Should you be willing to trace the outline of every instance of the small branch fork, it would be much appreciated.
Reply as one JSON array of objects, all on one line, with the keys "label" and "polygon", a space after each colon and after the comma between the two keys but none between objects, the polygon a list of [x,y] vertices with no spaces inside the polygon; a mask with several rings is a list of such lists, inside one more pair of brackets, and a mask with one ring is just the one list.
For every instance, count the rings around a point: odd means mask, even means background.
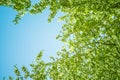
[{"label": "small branch fork", "polygon": [[94,43],[101,44],[111,46],[115,46],[118,53],[120,54],[119,48],[118,48],[116,44],[112,43],[106,43],[96,42]]}]

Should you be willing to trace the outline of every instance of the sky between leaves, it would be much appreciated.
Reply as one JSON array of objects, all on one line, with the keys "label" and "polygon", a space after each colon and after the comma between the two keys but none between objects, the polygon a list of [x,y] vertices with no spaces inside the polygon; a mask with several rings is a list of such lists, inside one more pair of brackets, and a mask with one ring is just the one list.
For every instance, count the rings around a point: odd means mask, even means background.
[{"label": "sky between leaves", "polygon": [[56,52],[61,48],[62,44],[60,41],[56,40],[56,36],[59,32],[62,25],[62,23],[58,22],[57,17],[58,17],[63,14],[59,13],[58,13],[51,23],[48,23],[47,19],[48,19],[49,10],[47,8],[42,14],[32,15],[28,14],[23,17],[22,20],[20,20],[19,24],[15,25],[14,24],[12,21],[17,13],[13,10],[9,8],[5,7],[0,7],[0,12],[1,10],[0,17],[0,80],[2,80],[6,75],[6,77],[11,75],[14,76],[13,71],[13,67],[16,63],[17,64],[19,68],[20,67],[24,65],[30,68],[29,65],[34,60],[36,56],[40,51],[40,50],[44,50],[44,53],[43,58],[45,61],[49,61],[49,57],[52,56],[56,56]]}]

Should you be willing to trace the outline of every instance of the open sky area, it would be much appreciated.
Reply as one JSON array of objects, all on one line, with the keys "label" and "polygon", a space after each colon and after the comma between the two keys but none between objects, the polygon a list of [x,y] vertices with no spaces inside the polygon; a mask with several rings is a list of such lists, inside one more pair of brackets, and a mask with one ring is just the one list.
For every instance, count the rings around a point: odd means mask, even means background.
[{"label": "open sky area", "polygon": [[62,15],[59,12],[56,16],[52,21],[51,23],[48,23],[47,18],[48,20],[48,16],[50,12],[47,8],[42,14],[32,15],[28,14],[23,17],[22,20],[20,20],[19,24],[15,25],[14,24],[12,21],[15,17],[16,13],[17,15],[16,11],[13,10],[9,8],[5,7],[0,7],[0,12],[1,10],[0,17],[0,80],[4,79],[3,78],[3,77],[7,77],[11,75],[13,75],[14,77],[13,70],[13,66],[17,64],[18,66],[19,67],[24,66],[22,65],[29,67],[29,64],[33,62],[36,56],[40,51],[40,50],[44,50],[44,54],[43,57],[44,61],[49,61],[49,57],[52,56],[56,56],[56,52],[60,49],[63,44],[58,40],[56,40],[57,33],[58,35],[62,25],[62,23],[58,22],[58,16]]}]

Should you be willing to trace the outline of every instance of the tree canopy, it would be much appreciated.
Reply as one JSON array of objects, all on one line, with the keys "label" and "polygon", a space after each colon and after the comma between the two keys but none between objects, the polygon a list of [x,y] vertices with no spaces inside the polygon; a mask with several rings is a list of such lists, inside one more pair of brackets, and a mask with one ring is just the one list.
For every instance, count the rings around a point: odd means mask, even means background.
[{"label": "tree canopy", "polygon": [[[49,23],[51,20],[59,11],[64,13],[64,15],[59,18],[60,20],[65,22],[65,24],[63,24],[62,28],[59,34],[56,38],[60,40],[65,44],[62,48],[62,49],[57,52],[58,56],[58,58],[51,57],[52,61],[47,63],[43,60],[41,59],[42,55],[42,50],[38,55],[35,62],[29,65],[32,67],[32,70],[30,71],[25,67],[23,65],[22,70],[24,72],[24,76],[20,74],[20,70],[15,66],[15,67],[14,71],[17,76],[16,80],[21,80],[25,79],[30,78],[34,80],[49,80],[47,79],[56,80],[119,80],[120,78],[120,1],[118,0],[41,0],[35,4],[32,4],[30,0],[1,0],[0,2],[0,6],[6,6],[12,8],[18,12],[18,16],[17,14],[14,21],[16,24],[20,20],[23,15],[27,13],[34,14],[43,13],[41,12],[47,8],[51,11],[51,12],[48,18]],[[13,80],[13,78],[9,77],[10,80]]]}]

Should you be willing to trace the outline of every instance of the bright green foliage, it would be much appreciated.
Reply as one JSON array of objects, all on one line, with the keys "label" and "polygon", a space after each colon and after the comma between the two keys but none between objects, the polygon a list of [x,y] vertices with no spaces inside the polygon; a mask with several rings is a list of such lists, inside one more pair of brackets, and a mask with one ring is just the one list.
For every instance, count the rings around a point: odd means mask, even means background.
[{"label": "bright green foliage", "polygon": [[[51,12],[48,21],[52,21],[50,20],[55,16],[58,11],[64,12],[64,16],[60,17],[60,20],[66,22],[62,27],[61,31],[57,38],[58,39],[65,43],[65,45],[61,50],[57,52],[59,58],[53,58],[52,56],[53,62],[45,63],[42,59],[41,61],[42,51],[40,54],[37,58],[35,63],[31,64],[32,69],[32,73],[31,73],[24,67],[22,68],[23,72],[25,72],[24,78],[30,77],[34,80],[45,80],[49,78],[53,80],[120,80],[120,1],[118,0],[39,0],[41,1],[30,7],[30,2],[28,7],[22,7],[21,9],[15,8],[13,8],[19,12],[24,12],[21,10],[26,10],[24,11],[27,12],[31,12],[29,13],[34,14],[41,13],[44,9],[49,8]],[[3,1],[2,5],[8,6],[18,4],[13,1],[13,2],[9,4],[8,3]],[[19,76],[17,71],[15,75]],[[13,0],[7,0],[9,1],[7,2],[11,1]],[[15,5],[18,6],[22,6],[20,5]],[[24,4],[28,2],[24,2]]]}]

